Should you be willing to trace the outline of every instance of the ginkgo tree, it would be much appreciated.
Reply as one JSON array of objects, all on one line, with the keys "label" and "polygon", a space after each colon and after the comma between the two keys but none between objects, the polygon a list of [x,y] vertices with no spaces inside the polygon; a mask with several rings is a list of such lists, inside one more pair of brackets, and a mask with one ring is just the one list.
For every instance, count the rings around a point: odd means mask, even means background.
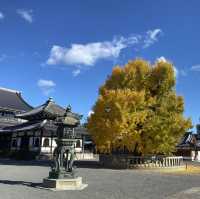
[{"label": "ginkgo tree", "polygon": [[176,79],[172,63],[163,61],[157,61],[153,64],[141,59],[135,59],[137,60],[130,61],[123,67],[118,66],[114,68],[111,75],[100,88],[98,98],[93,108],[93,113],[88,119],[87,128],[93,139],[98,150],[103,153],[111,153],[117,150],[128,151],[138,155],[153,154],[169,154],[173,152],[182,135],[186,132],[185,131],[192,127],[191,120],[184,117],[184,101],[183,97],[176,94],[175,85]]}]

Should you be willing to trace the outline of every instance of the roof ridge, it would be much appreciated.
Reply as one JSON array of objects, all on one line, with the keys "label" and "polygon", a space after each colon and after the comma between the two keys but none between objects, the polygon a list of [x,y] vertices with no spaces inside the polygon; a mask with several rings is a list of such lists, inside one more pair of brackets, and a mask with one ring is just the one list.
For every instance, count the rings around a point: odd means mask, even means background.
[{"label": "roof ridge", "polygon": [[44,105],[43,110],[46,110],[50,104],[51,103],[55,104],[55,103],[51,97],[49,97],[49,99],[44,103],[45,107]]},{"label": "roof ridge", "polygon": [[19,99],[30,108],[33,109],[34,107],[29,104],[29,103],[24,100],[21,94],[21,92],[17,93],[16,93]]},{"label": "roof ridge", "polygon": [[5,87],[0,87],[0,90],[2,90],[14,93],[21,94],[21,92],[13,89],[3,88]]}]

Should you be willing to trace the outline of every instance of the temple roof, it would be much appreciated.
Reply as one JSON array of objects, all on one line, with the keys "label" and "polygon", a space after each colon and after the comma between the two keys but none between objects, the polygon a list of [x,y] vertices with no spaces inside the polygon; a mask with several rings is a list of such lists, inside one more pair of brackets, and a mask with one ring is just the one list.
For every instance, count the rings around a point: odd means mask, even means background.
[{"label": "temple roof", "polygon": [[16,118],[19,118],[31,121],[38,120],[48,119],[49,120],[54,120],[59,117],[64,117],[69,120],[66,122],[70,123],[68,124],[73,123],[72,125],[74,125],[74,120],[78,121],[79,122],[81,118],[80,114],[72,113],[71,110],[67,112],[66,111],[64,108],[58,105],[50,98],[47,102],[42,105],[35,108],[27,112],[19,114],[16,115]]},{"label": "temple roof", "polygon": [[[26,132],[31,131],[33,132],[35,130],[43,129],[43,136],[57,136],[57,126],[53,123],[52,122],[47,120],[42,120],[44,121],[33,121],[29,122],[29,121],[24,123],[7,127],[5,127],[2,129],[0,129],[0,132],[1,134],[4,133],[8,134],[9,133]],[[89,136],[89,135],[86,128],[82,126],[77,126],[79,127],[75,127],[74,130],[76,138],[80,138],[83,136]],[[85,138],[86,140],[86,137]]]},{"label": "temple roof", "polygon": [[195,147],[200,147],[200,134],[195,134],[191,132],[186,132],[182,138],[182,139],[178,145],[177,146],[178,148],[187,147],[192,147],[197,146]]},{"label": "temple roof", "polygon": [[19,132],[31,130],[38,129],[42,128],[47,122],[47,120],[42,120],[44,121],[32,122],[27,122],[17,125],[6,127],[2,129],[0,129],[0,133],[13,132]]},{"label": "temple roof", "polygon": [[35,120],[50,119],[54,119],[58,116],[60,116],[64,115],[65,111],[65,109],[60,106],[56,104],[55,103],[52,99],[48,99],[44,104],[24,113],[18,114],[17,113],[16,118],[19,118],[29,120]]},{"label": "temple roof", "polygon": [[20,92],[15,90],[8,89],[0,87],[0,109],[6,110],[8,111],[19,112],[23,112],[30,111],[32,108],[32,106],[31,106],[26,102],[25,101],[22,97]]},{"label": "temple roof", "polygon": [[85,127],[80,125],[80,126],[75,127],[74,129],[77,135],[89,135],[89,134],[86,128]]}]

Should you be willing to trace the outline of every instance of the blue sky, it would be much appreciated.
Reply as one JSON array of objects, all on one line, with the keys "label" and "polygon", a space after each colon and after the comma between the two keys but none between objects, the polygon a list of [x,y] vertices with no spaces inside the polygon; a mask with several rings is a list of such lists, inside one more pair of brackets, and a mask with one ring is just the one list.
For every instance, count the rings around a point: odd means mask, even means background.
[{"label": "blue sky", "polygon": [[199,90],[200,80],[200,41],[199,37],[200,33],[200,14],[199,9],[200,5],[200,1],[196,0],[172,0],[164,1],[156,0],[152,1],[146,0],[95,0],[75,0],[71,1],[61,0],[57,1],[41,0],[14,0],[10,1],[6,0],[0,0],[0,65],[1,71],[0,86],[22,91],[23,96],[31,105],[36,106],[41,104],[51,95],[57,103],[63,106],[71,104],[74,111],[82,114],[86,117],[95,102],[98,95],[98,88],[104,82],[106,77],[110,74],[114,65],[122,65],[129,60],[137,57],[141,57],[148,60],[153,63],[157,59],[166,59],[173,62],[177,72],[177,93],[185,97],[185,115],[192,118],[194,125],[198,122],[200,115],[200,94]]}]

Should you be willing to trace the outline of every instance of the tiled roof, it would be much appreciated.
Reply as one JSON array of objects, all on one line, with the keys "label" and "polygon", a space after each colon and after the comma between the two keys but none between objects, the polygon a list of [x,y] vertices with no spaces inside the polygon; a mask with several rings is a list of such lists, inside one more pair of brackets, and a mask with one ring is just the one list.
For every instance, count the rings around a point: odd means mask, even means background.
[{"label": "tiled roof", "polygon": [[34,118],[43,119],[53,119],[57,116],[63,116],[65,112],[65,109],[60,106],[56,104],[51,100],[48,100],[48,101],[40,106],[37,107],[31,110],[24,113],[18,114],[15,116],[18,118],[30,120],[34,120]]},{"label": "tiled roof", "polygon": [[[19,114],[18,114],[14,117],[31,121],[38,120],[46,119],[51,120],[59,119],[59,118],[65,123],[74,126],[75,124],[75,126],[79,124],[82,117],[81,115],[74,113],[71,112],[71,110],[66,110],[62,107],[58,105],[51,99],[50,98],[47,102],[42,105],[35,108],[27,112]],[[57,120],[58,124],[60,120],[59,121]]]},{"label": "tiled roof", "polygon": [[44,121],[36,122],[27,122],[17,125],[6,127],[2,129],[0,129],[0,133],[13,132],[25,131],[30,130],[38,129],[42,127],[46,124],[47,120],[42,120]]},{"label": "tiled roof", "polygon": [[30,111],[32,108],[22,97],[20,92],[18,91],[13,90],[0,87],[0,109],[11,111],[17,112],[15,111],[23,112]]}]

